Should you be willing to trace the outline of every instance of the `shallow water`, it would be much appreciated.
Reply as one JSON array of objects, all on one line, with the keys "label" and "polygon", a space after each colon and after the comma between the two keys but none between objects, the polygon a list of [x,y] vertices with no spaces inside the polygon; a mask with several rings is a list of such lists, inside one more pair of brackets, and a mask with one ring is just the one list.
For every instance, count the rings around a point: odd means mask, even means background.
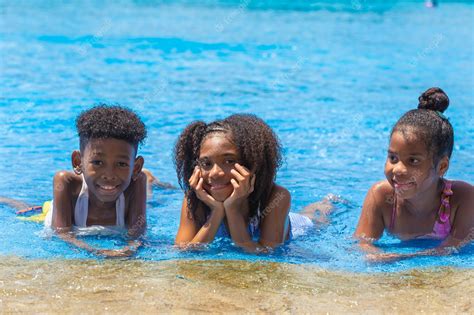
[{"label": "shallow water", "polygon": [[[450,257],[425,257],[384,265],[367,264],[351,239],[365,193],[372,183],[383,178],[383,169],[390,127],[402,113],[415,107],[419,93],[431,86],[441,86],[452,100],[447,115],[455,128],[455,146],[448,177],[474,182],[474,27],[474,4],[470,1],[442,2],[439,8],[430,11],[419,2],[391,1],[119,1],[83,1],[80,6],[59,1],[0,3],[0,195],[38,204],[51,198],[53,172],[70,168],[70,154],[78,145],[73,122],[79,112],[98,102],[119,103],[137,110],[149,128],[149,138],[140,151],[152,171],[163,181],[177,184],[171,158],[174,142],[182,129],[194,119],[213,120],[237,112],[255,113],[269,123],[283,141],[285,161],[276,181],[292,192],[292,211],[296,211],[332,192],[348,200],[348,204],[338,204],[329,225],[313,231],[268,255],[249,255],[235,248],[226,239],[214,243],[205,251],[182,253],[171,246],[178,225],[181,190],[155,190],[148,206],[147,244],[132,261],[103,261],[73,249],[44,233],[40,225],[16,220],[12,209],[0,205],[2,304],[12,310],[32,306],[45,311],[57,305],[77,311],[82,303],[101,301],[112,309],[127,309],[127,291],[138,309],[174,307],[178,311],[193,310],[261,310],[287,311],[364,310],[455,312],[472,312],[472,270],[474,266],[474,245]],[[430,242],[400,242],[388,236],[379,243],[387,251],[408,252],[436,245]],[[86,240],[107,248],[121,245],[121,238],[90,238]],[[198,295],[209,288],[225,294]],[[188,282],[175,276],[182,273],[196,282]],[[137,284],[155,288],[148,292]],[[192,305],[185,304],[188,291]],[[264,270],[260,279],[256,269]],[[222,308],[211,303],[223,302]]]},{"label": "shallow water", "polygon": [[4,258],[0,263],[0,307],[7,312],[30,312],[34,309],[36,313],[74,313],[83,311],[116,313],[173,312],[225,313],[229,312],[274,313],[428,313],[474,313],[472,298],[474,294],[474,271],[452,268],[425,269],[385,274],[375,274],[336,272],[310,266],[264,262],[228,261],[177,261],[155,262],[133,261],[69,261],[45,260],[27,261],[17,258]]}]

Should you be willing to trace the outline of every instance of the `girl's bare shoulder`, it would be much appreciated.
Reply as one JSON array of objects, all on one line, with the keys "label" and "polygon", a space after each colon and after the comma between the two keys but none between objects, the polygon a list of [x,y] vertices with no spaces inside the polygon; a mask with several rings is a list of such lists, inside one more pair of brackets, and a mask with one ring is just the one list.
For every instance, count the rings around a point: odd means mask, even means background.
[{"label": "girl's bare shoulder", "polygon": [[472,202],[474,195],[474,186],[466,182],[462,181],[457,181],[453,180],[452,182],[451,180],[452,185],[451,187],[453,194],[451,198],[450,197],[451,206],[457,207],[462,205],[467,202]]},{"label": "girl's bare shoulder", "polygon": [[275,184],[273,185],[272,194],[272,198],[286,199],[290,199],[291,197],[290,192],[284,187],[277,184]]},{"label": "girl's bare shoulder", "polygon": [[376,183],[370,188],[369,193],[372,193],[375,203],[379,206],[383,206],[392,205],[393,203],[394,193],[394,189],[386,179],[380,181]]},{"label": "girl's bare shoulder", "polygon": [[267,209],[268,207],[272,208],[285,209],[285,212],[287,212],[291,204],[291,195],[289,191],[284,187],[276,184],[274,184],[272,190],[270,199],[268,204],[267,205]]}]

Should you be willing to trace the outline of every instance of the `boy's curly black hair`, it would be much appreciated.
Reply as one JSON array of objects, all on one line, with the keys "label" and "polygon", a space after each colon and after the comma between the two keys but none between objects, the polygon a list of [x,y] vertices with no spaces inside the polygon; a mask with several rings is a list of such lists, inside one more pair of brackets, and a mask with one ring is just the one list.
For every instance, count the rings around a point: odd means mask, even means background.
[{"label": "boy's curly black hair", "polygon": [[[178,138],[175,146],[174,159],[178,180],[181,187],[185,192],[190,217],[203,225],[211,210],[198,199],[188,182],[192,174],[200,153],[200,148],[204,139],[211,134],[218,133],[226,134],[239,151],[242,165],[255,172],[256,177],[254,190],[249,197],[249,214],[251,218],[256,216],[260,220],[260,214],[269,203],[276,176],[277,169],[281,166],[281,145],[273,130],[262,120],[255,115],[245,114],[234,114],[222,120],[215,121],[208,124],[202,121],[196,121],[188,125]],[[200,217],[196,212],[200,203],[205,210],[204,217]]]},{"label": "boy's curly black hair", "polygon": [[81,113],[76,120],[76,126],[78,134],[80,138],[80,148],[82,152],[91,138],[112,138],[126,141],[135,147],[135,155],[138,149],[138,145],[142,144],[147,134],[146,127],[139,117],[130,109],[116,105],[112,105],[100,104]]},{"label": "boy's curly black hair", "polygon": [[420,95],[418,109],[410,110],[401,117],[392,129],[391,135],[396,131],[404,133],[408,131],[413,132],[420,139],[425,142],[427,148],[432,155],[435,165],[445,156],[450,158],[453,150],[454,140],[454,133],[452,125],[446,117],[442,114],[449,106],[449,99],[445,92],[441,89],[433,86]]}]

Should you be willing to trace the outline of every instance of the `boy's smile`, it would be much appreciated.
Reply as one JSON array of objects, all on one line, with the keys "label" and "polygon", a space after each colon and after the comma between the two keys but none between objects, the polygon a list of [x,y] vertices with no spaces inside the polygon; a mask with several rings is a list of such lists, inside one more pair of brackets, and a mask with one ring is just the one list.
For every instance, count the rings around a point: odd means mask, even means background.
[{"label": "boy's smile", "polygon": [[107,138],[103,139],[90,139],[84,150],[83,155],[81,159],[82,171],[90,193],[90,198],[95,199],[101,202],[115,202],[123,191],[129,186],[133,170],[135,151],[134,147],[126,141],[112,138]]}]

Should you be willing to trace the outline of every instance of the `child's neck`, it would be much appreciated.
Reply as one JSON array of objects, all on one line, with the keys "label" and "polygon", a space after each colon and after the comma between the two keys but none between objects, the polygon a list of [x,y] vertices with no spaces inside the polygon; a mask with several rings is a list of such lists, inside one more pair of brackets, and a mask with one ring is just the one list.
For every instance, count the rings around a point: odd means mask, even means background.
[{"label": "child's neck", "polygon": [[411,213],[413,215],[417,217],[423,217],[431,215],[433,212],[438,210],[441,195],[443,187],[443,180],[440,178],[437,183],[421,194],[409,199],[404,199],[401,203],[404,209]]},{"label": "child's neck", "polygon": [[91,194],[89,197],[89,211],[93,210],[99,210],[103,211],[112,210],[115,212],[116,205],[116,201],[108,202],[103,202],[101,201]]}]

